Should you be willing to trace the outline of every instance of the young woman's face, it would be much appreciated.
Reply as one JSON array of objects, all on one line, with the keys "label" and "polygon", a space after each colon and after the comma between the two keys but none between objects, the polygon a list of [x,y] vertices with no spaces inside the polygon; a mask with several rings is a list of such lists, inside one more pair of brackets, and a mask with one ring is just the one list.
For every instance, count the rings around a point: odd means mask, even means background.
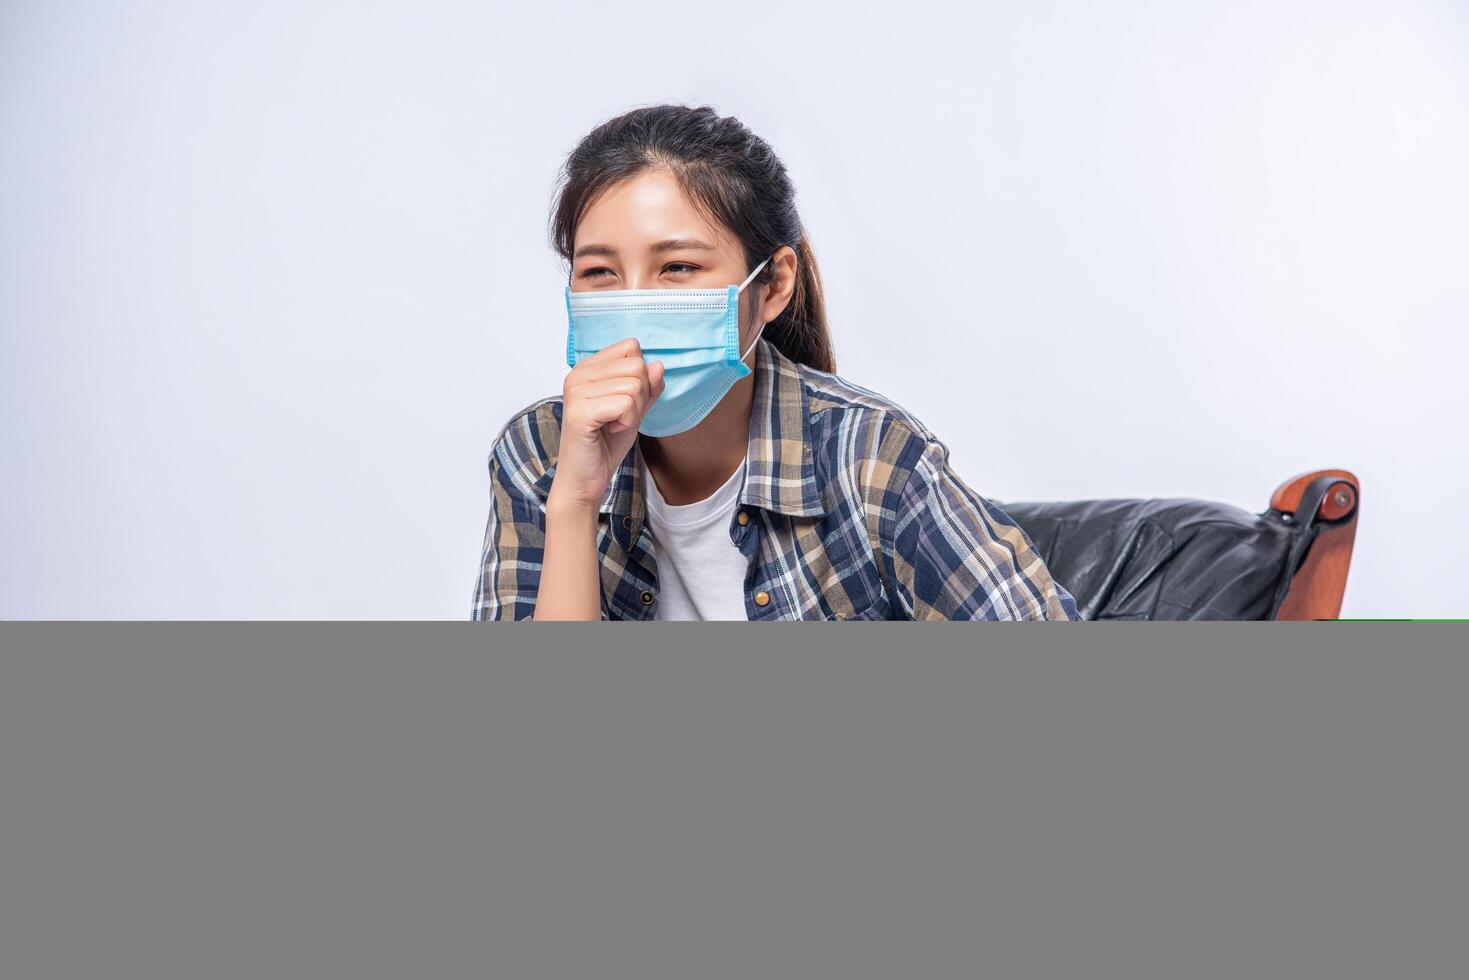
[{"label": "young woman's face", "polygon": [[573,292],[606,289],[717,288],[742,282],[748,274],[741,245],[725,229],[709,222],[691,204],[673,176],[665,170],[653,170],[622,181],[605,191],[584,214],[575,232],[571,285]]}]

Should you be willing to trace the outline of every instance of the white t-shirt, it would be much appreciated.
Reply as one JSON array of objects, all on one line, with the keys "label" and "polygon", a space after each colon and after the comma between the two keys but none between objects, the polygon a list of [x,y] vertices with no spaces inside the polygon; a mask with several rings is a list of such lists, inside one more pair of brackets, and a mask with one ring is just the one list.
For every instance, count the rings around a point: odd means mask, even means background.
[{"label": "white t-shirt", "polygon": [[686,505],[670,505],[662,498],[639,447],[636,464],[641,468],[647,511],[647,524],[654,542],[660,595],[654,617],[658,620],[748,620],[744,599],[744,587],[749,561],[730,539],[730,525],[736,506],[745,467],[743,460],[723,486],[705,499]]}]

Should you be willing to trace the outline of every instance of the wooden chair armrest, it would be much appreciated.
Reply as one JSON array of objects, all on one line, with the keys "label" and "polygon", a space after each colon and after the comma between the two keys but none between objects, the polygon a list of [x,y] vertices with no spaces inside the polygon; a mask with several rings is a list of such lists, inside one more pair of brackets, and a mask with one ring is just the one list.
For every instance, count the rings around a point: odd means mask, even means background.
[{"label": "wooden chair armrest", "polygon": [[1315,480],[1323,476],[1332,476],[1340,478],[1342,482],[1331,487],[1320,509],[1320,517],[1330,521],[1338,520],[1353,509],[1359,497],[1359,481],[1349,470],[1328,469],[1303,473],[1284,482],[1275,490],[1270,499],[1269,506],[1273,509],[1294,515],[1306,487]]},{"label": "wooden chair armrest", "polygon": [[[1320,529],[1305,560],[1293,578],[1288,593],[1275,617],[1279,620],[1335,619],[1339,616],[1354,544],[1360,497],[1360,484],[1354,474],[1345,470],[1330,469],[1303,473],[1284,482],[1272,494],[1269,507],[1290,515],[1296,522],[1309,522],[1319,518],[1337,523]],[[1340,482],[1331,485],[1316,515],[1296,515],[1304,489],[1321,476],[1338,477]]]}]

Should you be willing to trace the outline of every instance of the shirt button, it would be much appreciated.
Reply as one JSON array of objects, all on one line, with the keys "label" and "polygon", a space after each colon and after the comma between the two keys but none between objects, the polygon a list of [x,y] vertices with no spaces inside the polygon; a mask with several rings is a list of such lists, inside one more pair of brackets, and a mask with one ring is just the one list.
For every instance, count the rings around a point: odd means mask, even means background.
[{"label": "shirt button", "polygon": [[770,598],[769,594],[765,591],[760,591],[755,594],[754,601],[758,606],[763,607],[769,604]]},{"label": "shirt button", "polygon": [[653,592],[644,590],[640,597],[643,604],[651,604],[654,599]]},{"label": "shirt button", "polygon": [[622,520],[622,526],[626,529],[631,529],[633,526],[633,519],[629,516],[625,516]]},{"label": "shirt button", "polygon": [[738,523],[743,526],[749,524],[749,514],[744,510],[739,510],[737,517]]}]

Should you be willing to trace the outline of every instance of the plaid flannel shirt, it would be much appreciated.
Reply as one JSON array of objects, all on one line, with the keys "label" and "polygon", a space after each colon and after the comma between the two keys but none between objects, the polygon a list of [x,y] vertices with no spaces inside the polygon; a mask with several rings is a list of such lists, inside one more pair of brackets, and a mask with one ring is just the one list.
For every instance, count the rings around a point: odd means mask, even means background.
[{"label": "plaid flannel shirt", "polygon": [[[948,448],[912,415],[881,396],[840,377],[793,362],[763,337],[758,344],[748,452],[737,505],[727,526],[731,544],[750,560],[743,595],[748,620],[1008,619],[1080,619],[1073,597],[1053,579],[1026,534],[1006,513],[968,487],[948,465]],[[561,397],[549,397],[520,410],[498,434],[488,460],[492,499],[472,608],[472,620],[525,620],[533,615],[544,553],[545,507],[555,472],[562,407]],[[645,497],[634,445],[615,472],[600,507],[598,538],[603,620],[653,620],[659,593],[655,545],[645,521]]]}]

